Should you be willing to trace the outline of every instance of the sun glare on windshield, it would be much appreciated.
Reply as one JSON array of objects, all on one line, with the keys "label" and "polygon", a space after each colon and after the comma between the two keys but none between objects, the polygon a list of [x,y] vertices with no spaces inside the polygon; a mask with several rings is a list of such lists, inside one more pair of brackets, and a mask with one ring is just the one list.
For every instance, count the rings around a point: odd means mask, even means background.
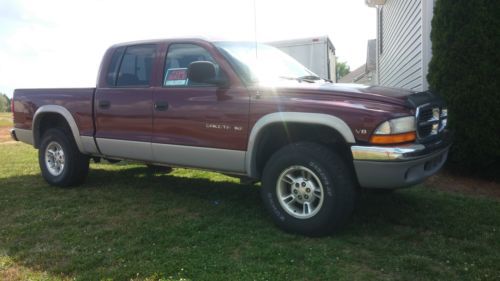
[{"label": "sun glare on windshield", "polygon": [[289,79],[296,79],[301,77],[316,76],[316,75],[291,57],[274,47],[263,44],[248,43],[226,42],[219,42],[214,44],[227,53],[233,62],[238,65],[247,77],[250,82],[274,82],[278,80]]}]

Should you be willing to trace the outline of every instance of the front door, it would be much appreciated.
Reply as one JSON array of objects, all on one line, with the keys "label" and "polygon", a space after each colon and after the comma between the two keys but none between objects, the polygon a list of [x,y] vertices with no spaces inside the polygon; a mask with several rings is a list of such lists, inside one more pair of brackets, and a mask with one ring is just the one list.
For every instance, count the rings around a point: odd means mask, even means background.
[{"label": "front door", "polygon": [[152,99],[153,91],[151,79],[154,75],[154,61],[157,45],[151,44],[144,44],[117,48],[111,58],[107,78],[107,87],[103,87],[96,90],[95,107],[96,140],[100,151],[104,156],[150,161],[152,157],[151,144],[152,122]]},{"label": "front door", "polygon": [[[249,96],[247,90],[236,81],[231,81],[235,75],[228,75],[227,64],[218,63],[213,52],[201,45],[190,43],[174,43],[169,45],[165,59],[165,63],[162,86],[156,89],[153,95],[153,128],[152,145],[153,157],[157,162],[185,166],[214,169],[231,172],[244,172],[244,159],[248,136]],[[187,71],[190,63],[195,61],[209,61],[215,64],[217,79],[227,79],[230,86],[222,88],[209,84],[192,83],[187,77]]]}]

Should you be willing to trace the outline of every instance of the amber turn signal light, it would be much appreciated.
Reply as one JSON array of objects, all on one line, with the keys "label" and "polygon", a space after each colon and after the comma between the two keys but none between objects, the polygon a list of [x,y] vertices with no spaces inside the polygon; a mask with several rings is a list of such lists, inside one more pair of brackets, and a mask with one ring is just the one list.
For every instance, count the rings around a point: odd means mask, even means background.
[{"label": "amber turn signal light", "polygon": [[384,135],[374,135],[370,138],[370,142],[374,144],[394,144],[407,142],[414,141],[416,138],[416,134],[413,130],[413,132],[404,133],[400,134]]}]

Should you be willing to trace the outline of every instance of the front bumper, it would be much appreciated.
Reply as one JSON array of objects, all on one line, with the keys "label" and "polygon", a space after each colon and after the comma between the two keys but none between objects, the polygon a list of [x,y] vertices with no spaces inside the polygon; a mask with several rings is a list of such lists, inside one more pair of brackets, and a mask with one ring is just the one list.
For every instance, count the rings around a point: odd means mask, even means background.
[{"label": "front bumper", "polygon": [[451,142],[451,137],[447,132],[441,139],[430,144],[413,144],[394,147],[372,146],[351,146],[354,166],[358,181],[361,187],[370,188],[381,188],[392,189],[414,185],[434,174],[442,167],[446,160]]}]

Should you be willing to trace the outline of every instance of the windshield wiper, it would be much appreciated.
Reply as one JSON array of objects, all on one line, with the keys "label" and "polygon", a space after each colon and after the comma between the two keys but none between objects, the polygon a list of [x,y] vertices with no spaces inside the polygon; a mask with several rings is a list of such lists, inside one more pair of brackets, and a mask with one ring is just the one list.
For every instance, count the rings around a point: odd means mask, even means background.
[{"label": "windshield wiper", "polygon": [[317,76],[313,75],[308,75],[304,76],[298,77],[280,76],[279,78],[290,80],[295,80],[299,82],[303,82],[304,81],[310,83],[315,83],[315,81],[321,80],[321,78]]},{"label": "windshield wiper", "polygon": [[305,75],[307,76],[303,76],[296,78],[299,80],[309,80],[314,81],[321,80],[321,78],[317,76],[313,75]]}]

